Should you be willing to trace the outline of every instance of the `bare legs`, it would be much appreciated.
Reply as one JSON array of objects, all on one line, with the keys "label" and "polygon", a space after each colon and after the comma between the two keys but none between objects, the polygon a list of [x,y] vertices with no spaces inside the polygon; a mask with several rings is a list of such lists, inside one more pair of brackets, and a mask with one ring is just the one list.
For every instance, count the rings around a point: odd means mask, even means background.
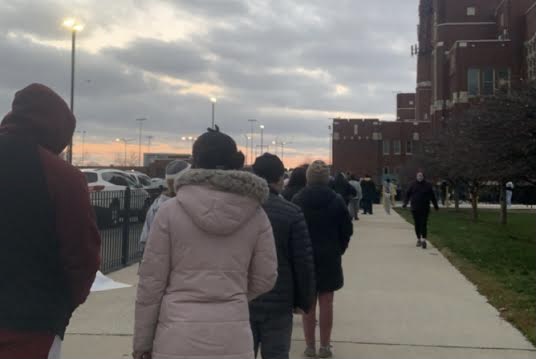
[{"label": "bare legs", "polygon": [[[334,292],[327,292],[323,293],[319,293],[317,298],[319,309],[320,344],[323,347],[329,346],[331,341],[331,335],[333,323],[333,306]],[[303,315],[303,323],[305,340],[308,347],[315,347],[316,341],[316,335],[315,331],[316,327],[316,300],[315,303],[315,307],[307,314]]]}]

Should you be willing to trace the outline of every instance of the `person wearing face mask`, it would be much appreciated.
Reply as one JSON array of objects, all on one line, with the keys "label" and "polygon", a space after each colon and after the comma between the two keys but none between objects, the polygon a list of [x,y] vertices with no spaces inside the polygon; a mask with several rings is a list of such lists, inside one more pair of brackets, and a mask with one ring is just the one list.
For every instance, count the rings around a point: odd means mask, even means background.
[{"label": "person wearing face mask", "polygon": [[403,207],[406,208],[409,202],[411,205],[411,209],[414,221],[416,235],[417,237],[417,246],[426,249],[427,247],[427,225],[430,209],[430,203],[432,203],[436,211],[439,209],[436,197],[434,193],[432,184],[431,184],[425,180],[423,172],[418,172],[416,176],[416,181],[409,188],[406,195]]}]

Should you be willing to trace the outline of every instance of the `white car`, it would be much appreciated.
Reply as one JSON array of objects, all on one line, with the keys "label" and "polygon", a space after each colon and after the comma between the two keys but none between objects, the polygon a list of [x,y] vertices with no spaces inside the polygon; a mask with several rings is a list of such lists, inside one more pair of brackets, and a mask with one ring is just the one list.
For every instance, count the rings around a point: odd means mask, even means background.
[{"label": "white car", "polygon": [[161,178],[152,178],[151,180],[152,186],[161,190],[167,189],[168,186],[166,180],[165,180]]},{"label": "white car", "polygon": [[131,190],[130,207],[131,212],[138,217],[139,221],[144,221],[147,210],[151,203],[151,198],[148,192],[139,185],[134,182],[124,171],[113,169],[83,169],[82,171],[85,175],[91,197],[92,204],[95,209],[99,223],[104,222],[113,226],[118,224],[121,220],[121,213],[125,207],[125,192],[128,187]]},{"label": "white car", "polygon": [[154,189],[156,188],[151,181],[151,178],[147,175],[141,172],[136,171],[132,170],[133,171],[125,171],[125,172],[137,185],[142,187],[146,189]]}]

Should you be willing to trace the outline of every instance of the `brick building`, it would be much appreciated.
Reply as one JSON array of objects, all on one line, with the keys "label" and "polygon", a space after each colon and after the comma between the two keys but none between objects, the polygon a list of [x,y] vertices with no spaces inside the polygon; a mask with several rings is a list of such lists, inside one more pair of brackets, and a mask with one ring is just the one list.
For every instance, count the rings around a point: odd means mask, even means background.
[{"label": "brick building", "polygon": [[416,108],[415,104],[416,98],[416,93],[401,93],[397,95],[397,121],[412,122],[416,122]]},{"label": "brick building", "polygon": [[430,123],[413,121],[382,121],[375,119],[333,119],[333,168],[335,172],[350,172],[359,176],[371,175],[377,183],[387,178],[397,179],[401,168],[420,148],[420,142],[430,134]]},{"label": "brick building", "polygon": [[421,0],[419,11],[420,20],[418,31],[416,110],[416,121],[431,121],[434,133],[439,134],[442,127],[451,116],[455,116],[483,96],[493,95],[499,90],[508,90],[536,77],[535,69],[536,53],[535,39],[536,17],[535,0]]},{"label": "brick building", "polygon": [[376,120],[349,120],[335,119],[333,129],[333,166],[335,171],[350,171],[359,175],[370,174],[378,181],[381,177],[397,178],[401,167],[419,150],[419,142],[428,136],[440,135],[443,127],[449,119],[459,114],[484,96],[490,96],[501,90],[507,91],[528,81],[536,81],[536,0],[421,0],[419,7],[418,47],[414,51],[417,56],[417,81],[415,94],[397,94],[397,122],[384,122]]}]

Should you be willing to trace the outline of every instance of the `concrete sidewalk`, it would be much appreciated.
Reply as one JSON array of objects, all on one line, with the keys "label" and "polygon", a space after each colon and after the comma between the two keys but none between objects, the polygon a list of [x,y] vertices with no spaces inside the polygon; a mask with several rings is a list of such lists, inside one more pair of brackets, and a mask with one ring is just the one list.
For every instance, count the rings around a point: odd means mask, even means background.
[{"label": "concrete sidewalk", "polygon": [[[374,216],[362,216],[355,228],[356,234],[344,259],[346,286],[335,295],[335,320],[333,334],[335,358],[347,359],[354,358],[424,358],[429,359],[452,358],[513,358],[535,358],[536,350],[516,329],[500,318],[499,314],[447,260],[431,246],[426,250],[416,248],[412,227],[394,212],[390,217],[380,207],[376,207]],[[87,303],[76,312],[64,342],[63,357],[68,359],[103,358],[128,358],[131,352],[135,287],[91,294]],[[296,317],[291,358],[300,358],[304,345],[300,318]],[[136,265],[111,275],[116,280],[132,284],[136,284]]]}]

